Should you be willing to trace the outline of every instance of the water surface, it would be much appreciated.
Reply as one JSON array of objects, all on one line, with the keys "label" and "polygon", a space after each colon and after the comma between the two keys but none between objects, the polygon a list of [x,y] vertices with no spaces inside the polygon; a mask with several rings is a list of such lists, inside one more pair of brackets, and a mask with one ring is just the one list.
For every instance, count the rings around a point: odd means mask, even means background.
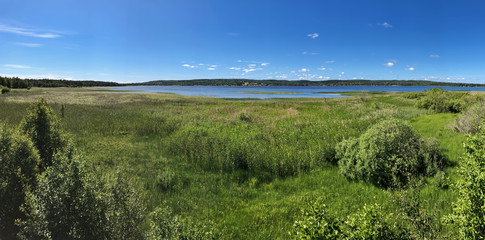
[{"label": "water surface", "polygon": [[[255,98],[259,99],[274,98],[324,98],[347,97],[343,92],[356,91],[373,91],[396,92],[425,91],[437,86],[126,86],[124,87],[116,87],[111,89],[118,91],[140,93],[144,92],[153,93],[171,93],[186,96],[203,96],[221,98]],[[485,87],[440,87],[447,91],[485,91]]]}]

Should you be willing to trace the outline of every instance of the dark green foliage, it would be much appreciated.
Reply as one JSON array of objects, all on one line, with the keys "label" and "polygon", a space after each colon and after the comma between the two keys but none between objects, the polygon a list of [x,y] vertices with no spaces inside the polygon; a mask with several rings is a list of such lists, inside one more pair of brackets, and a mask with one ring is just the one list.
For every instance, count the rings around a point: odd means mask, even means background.
[{"label": "dark green foliage", "polygon": [[6,94],[10,92],[10,88],[4,86],[0,86],[1,90],[1,94]]},{"label": "dark green foliage", "polygon": [[41,98],[39,101],[31,106],[28,113],[21,124],[22,131],[31,138],[39,152],[42,161],[41,164],[41,168],[44,169],[52,164],[53,157],[58,151],[67,146],[67,141],[61,133],[58,120],[44,98]]},{"label": "dark green foliage", "polygon": [[340,171],[343,175],[352,180],[364,180],[381,187],[399,187],[404,186],[413,178],[419,176],[430,176],[443,167],[444,161],[437,144],[434,140],[422,140],[407,122],[392,119],[383,121],[373,126],[358,138],[352,138],[339,143],[336,148],[336,156],[339,160],[339,165]]},{"label": "dark green foliage", "polygon": [[9,88],[25,88],[29,89],[32,87],[79,87],[114,86],[120,86],[120,84],[113,82],[91,81],[87,80],[87,81],[60,80],[42,79],[21,79],[17,77],[4,77],[0,76],[0,84]]},{"label": "dark green foliage", "polygon": [[27,200],[22,207],[26,217],[17,222],[21,229],[19,236],[23,239],[139,239],[143,236],[141,228],[144,216],[144,209],[139,195],[125,182],[119,176],[111,183],[105,183],[94,176],[85,165],[80,157],[69,151],[57,154],[54,159],[54,164],[47,169],[38,179],[38,187],[27,194]]},{"label": "dark green foliage", "polygon": [[429,90],[428,90],[424,96],[416,100],[415,105],[420,108],[425,108],[437,113],[447,113],[445,112],[458,113],[463,111],[470,105],[477,101],[477,98],[470,95],[469,92],[447,92],[440,88],[434,88]]},{"label": "dark green foliage", "polygon": [[340,239],[344,240],[357,239],[412,239],[407,229],[397,224],[390,214],[384,214],[382,209],[379,204],[369,205],[365,205],[361,210],[342,219],[336,217],[327,211],[326,206],[317,200],[309,205],[303,212],[302,218],[294,223],[293,229],[290,233],[294,239],[308,239],[335,240]]},{"label": "dark green foliage", "polygon": [[485,128],[479,127],[476,134],[469,136],[465,145],[465,155],[459,165],[459,176],[455,185],[453,185],[453,190],[458,194],[458,198],[453,208],[453,214],[447,217],[447,221],[458,226],[461,239],[485,239],[485,150]]},{"label": "dark green foliage", "polygon": [[36,175],[38,172],[39,157],[31,141],[28,137],[24,136],[17,131],[8,129],[4,126],[0,126],[0,235],[6,239],[13,239],[18,230],[14,223],[15,219],[23,217],[19,209],[20,205],[24,202],[25,196],[27,191],[36,187]]},{"label": "dark green foliage", "polygon": [[186,220],[182,220],[179,216],[174,215],[170,209],[166,207],[158,207],[151,215],[152,219],[150,233],[149,231],[148,239],[153,240],[160,240],[164,239],[171,240],[203,240],[216,239],[215,234],[212,232],[213,224],[212,222],[208,222],[209,225],[205,225],[195,224],[190,221]]},{"label": "dark green foliage", "polygon": [[166,80],[152,81],[143,83],[129,84],[127,85],[156,85],[179,86],[397,86],[395,85],[404,86],[451,86],[474,87],[485,86],[482,84],[457,83],[410,80],[328,80],[324,81],[294,80],[264,80],[242,79],[196,79],[192,80]]}]

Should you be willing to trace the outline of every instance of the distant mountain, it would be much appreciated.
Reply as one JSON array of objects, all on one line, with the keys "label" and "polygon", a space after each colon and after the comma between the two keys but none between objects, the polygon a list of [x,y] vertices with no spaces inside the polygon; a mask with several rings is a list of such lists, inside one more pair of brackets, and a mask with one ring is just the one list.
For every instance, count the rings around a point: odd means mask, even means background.
[{"label": "distant mountain", "polygon": [[457,83],[428,81],[420,80],[335,80],[317,81],[301,80],[297,81],[281,80],[263,80],[241,79],[196,79],[192,80],[161,80],[129,84],[127,85],[152,85],[175,86],[439,86],[462,87],[485,87],[485,84]]}]

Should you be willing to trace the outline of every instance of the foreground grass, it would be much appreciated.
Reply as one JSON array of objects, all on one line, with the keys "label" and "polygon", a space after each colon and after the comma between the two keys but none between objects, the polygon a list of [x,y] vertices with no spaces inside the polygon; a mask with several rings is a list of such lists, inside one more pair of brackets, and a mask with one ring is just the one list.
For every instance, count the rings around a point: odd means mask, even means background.
[{"label": "foreground grass", "polygon": [[[136,179],[144,193],[150,210],[162,204],[170,206],[178,215],[200,222],[213,221],[215,229],[227,239],[284,239],[289,237],[288,232],[303,206],[317,197],[322,197],[331,210],[341,216],[345,216],[356,211],[366,203],[380,203],[388,211],[396,210],[388,192],[363,182],[350,182],[340,175],[331,158],[331,152],[335,144],[346,138],[358,136],[370,126],[384,119],[397,118],[410,120],[418,132],[423,136],[437,138],[451,162],[457,163],[462,152],[463,135],[445,130],[445,126],[457,116],[452,114],[428,114],[423,110],[416,109],[412,100],[399,97],[398,93],[372,93],[349,98],[319,99],[289,99],[254,101],[228,101],[220,99],[197,97],[185,97],[169,94],[100,93],[81,89],[34,89],[30,91],[16,91],[8,95],[0,95],[0,119],[10,125],[18,124],[30,103],[43,95],[61,117],[65,131],[71,135],[80,149],[85,153],[91,166],[102,175],[121,170]],[[454,197],[449,190],[438,188],[440,179],[429,178],[422,192],[426,208],[435,211],[441,216],[450,212]],[[449,167],[445,172],[453,179],[454,167]],[[65,110],[61,112],[62,104]]]}]

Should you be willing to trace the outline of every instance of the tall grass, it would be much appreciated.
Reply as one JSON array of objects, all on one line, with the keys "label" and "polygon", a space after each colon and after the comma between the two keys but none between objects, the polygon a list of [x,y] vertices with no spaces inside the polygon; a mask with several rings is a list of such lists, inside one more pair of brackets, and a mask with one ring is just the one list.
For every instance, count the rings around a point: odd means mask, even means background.
[{"label": "tall grass", "polygon": [[[196,222],[211,220],[215,223],[215,229],[229,239],[277,239],[290,237],[287,233],[303,205],[317,197],[323,197],[326,203],[333,211],[345,216],[367,204],[378,202],[389,211],[394,208],[387,192],[365,183],[349,182],[339,174],[333,158],[335,145],[342,140],[359,135],[375,123],[388,118],[414,119],[413,124],[422,135],[437,137],[441,133],[446,143],[442,146],[456,162],[460,138],[439,129],[424,134],[420,131],[426,131],[425,110],[414,108],[413,99],[375,94],[371,96],[334,99],[289,99],[254,101],[235,101],[198,97],[184,97],[166,94],[139,94],[90,92],[80,89],[47,90],[34,88],[32,93],[10,94],[6,97],[0,97],[0,121],[6,121],[13,126],[19,122],[30,102],[34,102],[39,96],[43,95],[59,115],[64,104],[63,127],[89,159],[89,164],[98,170],[99,174],[108,174],[121,170],[137,179],[151,210],[162,204],[171,208],[177,214]],[[430,179],[429,188],[425,188],[424,193],[430,201],[453,200],[446,189],[436,190],[434,179]],[[445,213],[449,211],[449,205],[443,204],[437,207]]]}]

